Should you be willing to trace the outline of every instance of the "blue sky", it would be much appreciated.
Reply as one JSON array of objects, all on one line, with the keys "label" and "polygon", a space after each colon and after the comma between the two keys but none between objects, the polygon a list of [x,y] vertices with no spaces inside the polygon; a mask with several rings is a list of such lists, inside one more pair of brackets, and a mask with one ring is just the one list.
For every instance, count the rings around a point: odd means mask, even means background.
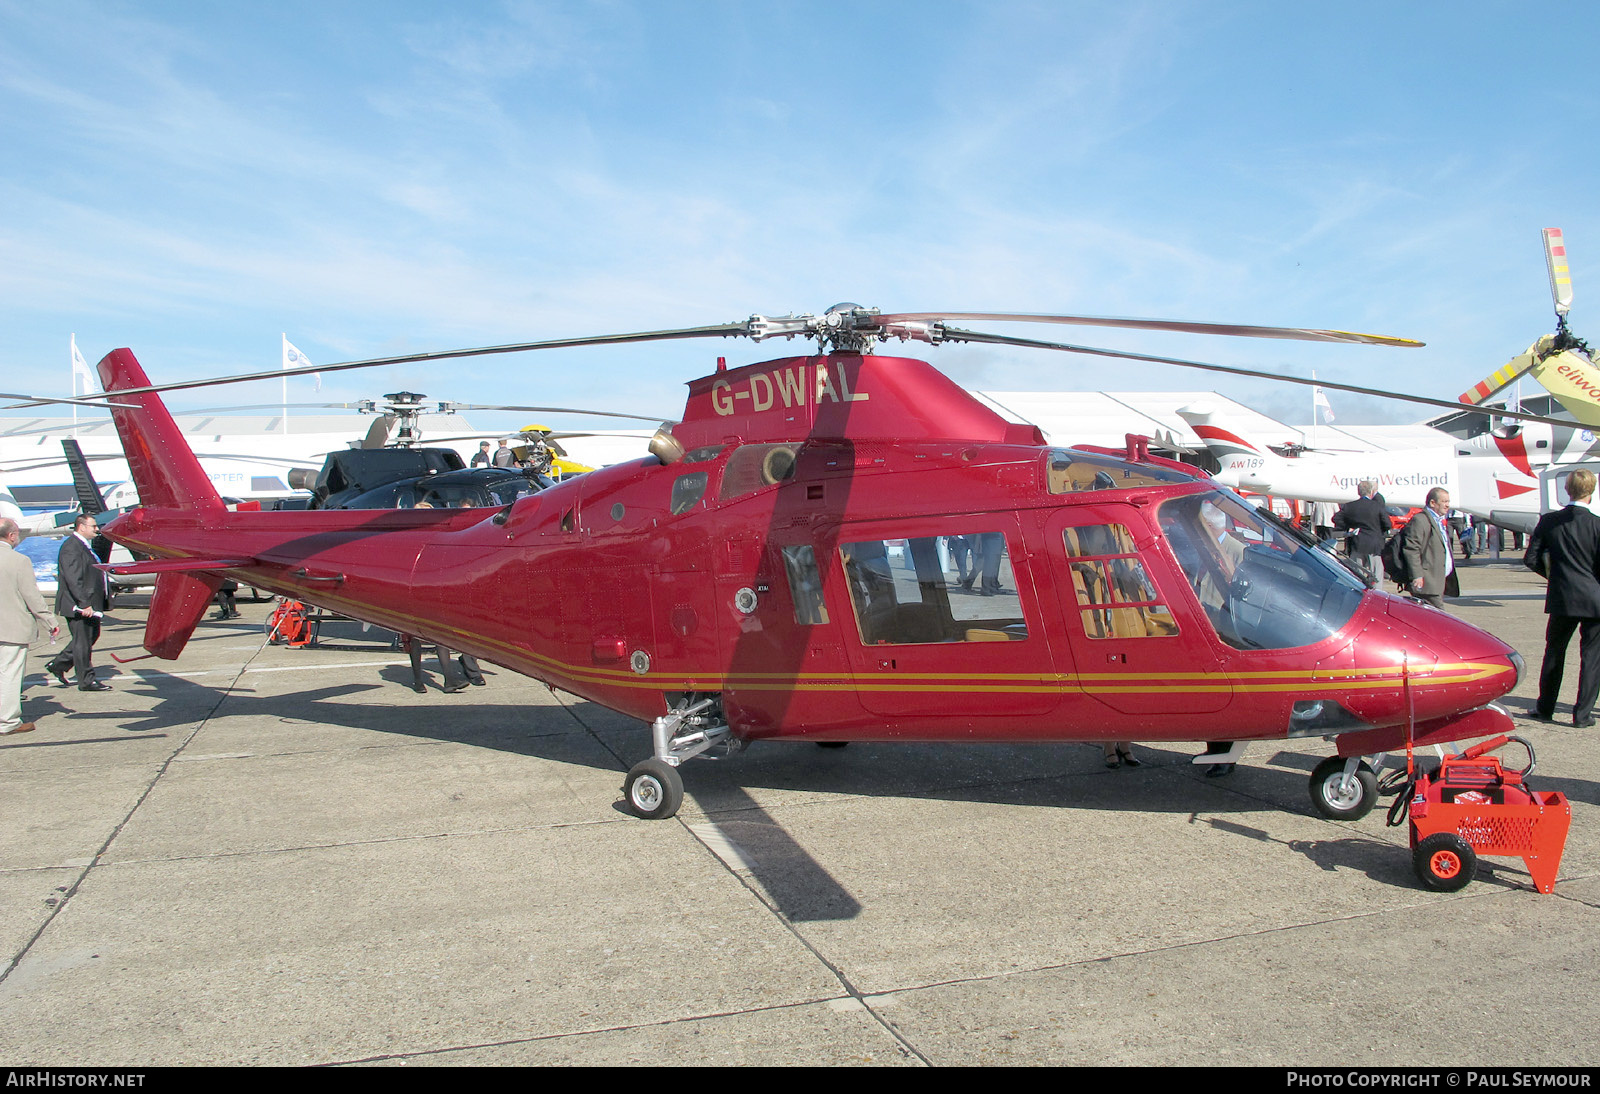
[{"label": "blue sky", "polygon": [[[157,381],[276,367],[282,331],[316,362],[552,337],[697,325],[856,301],[890,310],[1012,310],[1324,326],[1406,335],[1430,343],[1417,351],[1040,328],[1017,332],[1453,397],[1553,327],[1538,229],[1563,226],[1573,253],[1575,331],[1600,340],[1600,226],[1591,153],[1600,97],[1589,74],[1600,6],[1521,3],[723,3],[719,2],[195,4],[0,1],[0,368],[5,388],[66,393],[69,332],[90,359],[130,345]],[[800,349],[721,341],[575,351],[326,377],[321,395],[295,381],[290,400],[354,399],[406,387],[456,401],[601,406],[676,417],[685,382],[725,355],[736,365]],[[1051,390],[1217,388],[1281,417],[1309,416],[1304,390],[1041,352],[926,346],[923,354],[970,388]],[[1334,395],[1341,420],[1412,420],[1429,412]],[[173,398],[175,407],[276,400],[276,382]]]}]

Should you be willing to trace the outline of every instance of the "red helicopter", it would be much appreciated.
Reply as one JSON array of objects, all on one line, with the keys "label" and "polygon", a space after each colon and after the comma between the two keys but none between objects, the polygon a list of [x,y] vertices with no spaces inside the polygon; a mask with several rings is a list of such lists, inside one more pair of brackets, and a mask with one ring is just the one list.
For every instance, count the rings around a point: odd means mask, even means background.
[{"label": "red helicopter", "polygon": [[156,657],[176,659],[225,577],[446,645],[651,723],[654,755],[629,771],[622,793],[638,817],[671,817],[682,801],[681,763],[713,749],[729,754],[754,741],[1238,741],[1327,736],[1338,749],[1312,776],[1312,801],[1329,817],[1364,816],[1377,797],[1370,755],[1416,745],[1507,733],[1512,720],[1492,702],[1516,686],[1524,663],[1506,643],[1445,613],[1368,588],[1360,576],[1190,466],[1149,454],[1144,438],[1130,436],[1126,450],[1048,447],[1036,427],[1007,422],[925,362],[872,352],[884,337],[1026,345],[1290,379],[1241,369],[955,329],[949,319],[1035,321],[1398,345],[1418,343],[1344,332],[1003,313],[886,313],[841,304],[821,316],[760,317],[724,326],[533,343],[320,366],[320,370],[597,343],[714,336],[818,337],[822,352],[725,369],[691,382],[683,421],[661,427],[644,458],[589,473],[496,509],[228,512],[163,406],[156,388],[126,348],[98,364],[143,506],[113,521],[106,535],[155,559],[119,569],[158,574],[143,647]]}]

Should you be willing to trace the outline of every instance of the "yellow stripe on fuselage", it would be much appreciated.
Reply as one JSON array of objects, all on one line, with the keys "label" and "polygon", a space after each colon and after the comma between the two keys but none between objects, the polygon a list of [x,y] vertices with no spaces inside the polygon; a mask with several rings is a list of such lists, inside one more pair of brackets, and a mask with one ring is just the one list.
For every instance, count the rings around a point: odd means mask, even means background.
[{"label": "yellow stripe on fuselage", "polygon": [[[307,594],[309,601],[359,617],[379,616],[372,621],[408,633],[444,634],[501,652],[509,660],[523,662],[575,684],[637,690],[705,690],[820,692],[1039,694],[1070,692],[1090,695],[1212,693],[1238,690],[1247,693],[1319,693],[1361,690],[1390,690],[1407,686],[1407,671],[1401,666],[1321,670],[1266,670],[1231,672],[970,673],[886,672],[771,672],[651,670],[641,674],[626,669],[573,664],[507,641],[444,625],[427,617],[399,612],[372,612],[372,605],[320,589]],[[1489,662],[1443,662],[1409,674],[1410,687],[1430,688],[1471,683],[1514,671],[1508,664]],[[248,570],[229,571],[249,579]]]}]

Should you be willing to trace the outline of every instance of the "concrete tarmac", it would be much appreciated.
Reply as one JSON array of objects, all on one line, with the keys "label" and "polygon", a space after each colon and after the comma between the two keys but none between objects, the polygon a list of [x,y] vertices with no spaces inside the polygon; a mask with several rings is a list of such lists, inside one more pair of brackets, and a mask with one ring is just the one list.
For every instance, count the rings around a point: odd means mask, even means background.
[{"label": "concrete tarmac", "polygon": [[1519,647],[1531,671],[1507,703],[1539,751],[1537,785],[1573,799],[1574,823],[1554,896],[1536,894],[1519,859],[1485,859],[1476,880],[1456,895],[1427,893],[1412,875],[1406,827],[1386,828],[1382,807],[1355,824],[1325,821],[1310,808],[1306,776],[1331,747],[1318,740],[1252,746],[1232,778],[1207,780],[1186,747],[1138,747],[1145,768],[1105,770],[1098,746],[759,745],[729,762],[687,764],[684,810],[669,822],[640,822],[620,810],[622,773],[650,751],[647,727],[488,665],[488,686],[452,694],[411,692],[405,658],[348,623],[327,628],[338,648],[295,650],[262,644],[267,605],[242,604],[242,620],[203,623],[181,661],[113,665],[108,653],[141,653],[143,599],[121,605],[96,651],[113,691],[62,690],[42,672],[48,649],[32,654],[24,710],[40,730],[0,741],[7,792],[0,804],[0,1065],[146,1066],[150,1064],[953,1064],[1596,1065],[1594,968],[1600,955],[1600,745],[1595,731],[1527,722],[1543,640],[1542,582],[1508,560],[1463,566],[1464,598],[1450,609]]}]

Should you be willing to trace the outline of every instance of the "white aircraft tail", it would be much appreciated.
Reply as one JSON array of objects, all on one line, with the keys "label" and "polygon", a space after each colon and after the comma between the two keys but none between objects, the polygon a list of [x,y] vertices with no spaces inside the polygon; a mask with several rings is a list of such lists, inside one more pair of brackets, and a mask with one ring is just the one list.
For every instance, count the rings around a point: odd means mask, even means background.
[{"label": "white aircraft tail", "polygon": [[1198,404],[1175,411],[1193,429],[1219,464],[1216,478],[1229,486],[1257,492],[1267,492],[1274,477],[1273,470],[1289,461],[1274,453],[1264,441],[1247,433],[1232,422],[1225,422],[1220,412],[1207,404]]}]

